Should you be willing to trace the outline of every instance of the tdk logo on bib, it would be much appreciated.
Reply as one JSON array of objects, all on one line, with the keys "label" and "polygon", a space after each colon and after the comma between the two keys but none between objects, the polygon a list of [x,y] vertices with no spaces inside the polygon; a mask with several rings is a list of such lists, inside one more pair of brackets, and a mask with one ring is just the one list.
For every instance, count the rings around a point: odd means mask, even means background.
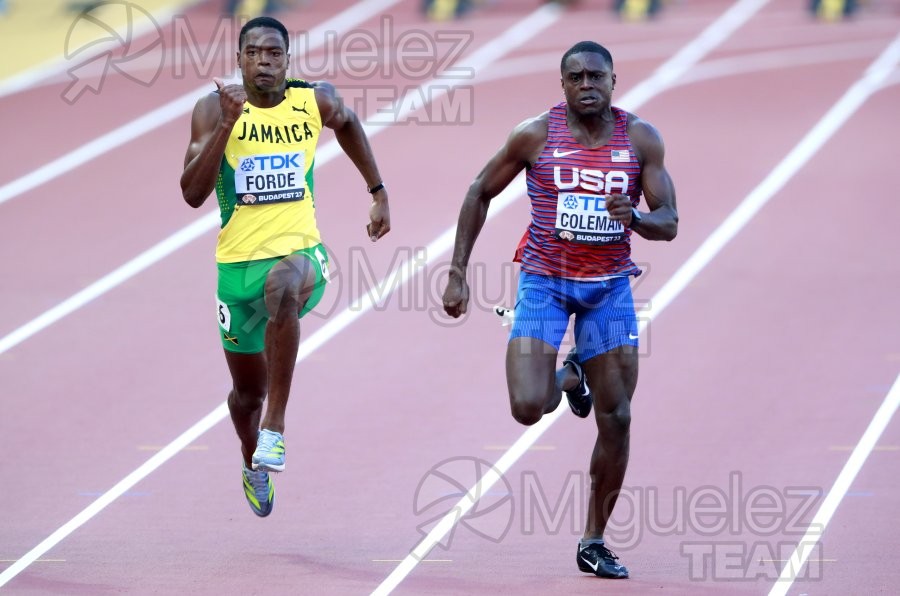
[{"label": "tdk logo on bib", "polygon": [[557,205],[556,228],[556,237],[567,241],[585,244],[597,245],[623,241],[624,236],[624,228],[622,222],[611,219],[606,209],[605,196],[573,193],[559,193]]},{"label": "tdk logo on bib", "polygon": [[288,153],[286,154],[258,155],[239,158],[239,165],[235,173],[235,190],[239,204],[252,205],[260,205],[303,200],[305,193],[305,157],[303,153]]},{"label": "tdk logo on bib", "polygon": [[[555,226],[556,237],[562,240],[583,244],[599,245],[623,241],[626,234],[622,222],[611,219],[606,209],[606,195],[612,193],[627,193],[629,182],[628,172],[618,171],[610,171],[606,173],[600,170],[573,167],[569,168],[556,166],[554,170],[554,182],[559,191]],[[592,194],[577,191],[587,191]]]}]

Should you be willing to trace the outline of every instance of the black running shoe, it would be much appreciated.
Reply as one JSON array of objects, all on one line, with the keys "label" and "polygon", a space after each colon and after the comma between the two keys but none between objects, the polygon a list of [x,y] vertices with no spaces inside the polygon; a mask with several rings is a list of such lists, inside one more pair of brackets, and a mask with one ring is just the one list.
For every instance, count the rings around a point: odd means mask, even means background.
[{"label": "black running shoe", "polygon": [[578,384],[575,388],[565,391],[572,412],[577,416],[583,418],[587,417],[591,411],[593,401],[593,397],[586,382],[584,371],[577,357],[576,348],[573,347],[564,360],[563,365],[567,364],[571,365],[579,380]]},{"label": "black running shoe", "polygon": [[617,562],[618,558],[615,554],[603,545],[593,544],[583,547],[579,544],[577,555],[577,562],[579,570],[586,573],[592,573],[598,577],[612,579],[624,579],[629,577],[627,568]]}]

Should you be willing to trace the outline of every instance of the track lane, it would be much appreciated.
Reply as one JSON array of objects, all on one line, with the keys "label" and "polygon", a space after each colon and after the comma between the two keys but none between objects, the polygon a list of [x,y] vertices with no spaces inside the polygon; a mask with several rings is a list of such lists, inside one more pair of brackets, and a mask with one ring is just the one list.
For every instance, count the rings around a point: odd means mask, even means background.
[{"label": "track lane", "polygon": [[[335,530],[345,527],[341,520],[334,520],[327,517],[329,511],[351,509],[343,517],[349,527],[361,527],[369,519],[366,512],[358,512],[352,511],[357,496],[354,492],[359,485],[353,479],[348,479],[335,485],[334,497],[337,501],[337,506],[329,508],[327,499],[308,499],[311,515],[314,511],[319,516],[314,520],[312,515],[302,521],[316,527],[316,541],[310,541],[320,545],[323,550],[311,556],[304,549],[297,553],[296,536],[286,532],[278,532],[275,543],[284,546],[291,554],[285,556],[291,565],[290,569],[296,569],[299,576],[309,573],[322,573],[335,574],[341,578],[355,581],[364,576],[367,581],[371,576],[361,564],[358,569],[345,569],[344,565],[335,565],[335,561],[342,561],[343,548],[339,548],[332,544]],[[502,378],[498,379],[493,371],[488,374],[472,370],[471,357],[465,350],[471,350],[472,345],[500,344],[501,348],[504,342],[502,333],[498,336],[493,328],[488,328],[491,334],[489,338],[487,329],[484,335],[486,344],[474,340],[471,329],[462,330],[460,334],[462,340],[459,345],[461,362],[454,370],[463,370],[472,381],[484,382],[483,386],[489,389],[486,396],[469,396],[473,403],[469,414],[452,419],[461,425],[468,423],[477,429],[483,428],[485,421],[478,408],[488,400],[492,400],[492,412],[496,406],[498,416],[495,422],[503,430],[496,439],[513,439],[518,429],[509,421],[503,404],[495,404],[497,395],[503,394]],[[324,443],[332,444],[333,436],[343,431],[349,437],[367,436],[373,434],[372,426],[377,423],[386,427],[396,423],[396,416],[390,412],[385,412],[379,400],[372,400],[372,404],[348,422],[347,417],[337,416],[333,407],[326,403],[321,412],[309,411],[312,420],[317,413],[321,418],[314,418],[329,421],[329,425],[324,429],[332,432],[327,435],[319,437],[320,441],[313,441],[311,436],[309,443],[300,447],[309,447],[301,451],[313,453]],[[327,360],[324,353],[328,350],[323,349],[323,364],[342,360],[351,362],[360,359],[371,359],[373,354],[384,352],[384,344],[375,340],[380,337],[384,339],[385,325],[382,320],[378,324],[366,329],[358,334],[354,333],[354,341],[341,342],[340,349],[327,353]],[[385,504],[390,505],[399,502],[408,503],[414,487],[409,476],[403,470],[404,465],[411,467],[422,462],[415,454],[401,454],[395,459],[398,469],[385,472],[386,479],[390,480],[396,477],[404,489],[396,493],[398,500],[386,499]],[[445,450],[442,446],[448,437],[435,436],[426,425],[422,424],[420,441],[423,446],[438,446],[438,453],[457,453],[466,452],[464,446],[476,444],[484,435],[460,436],[458,444],[454,442],[451,449]],[[429,328],[416,326],[412,328],[421,333],[410,333],[407,341],[397,343],[398,347],[412,344],[430,346],[428,353],[436,359],[441,357],[445,351],[441,349],[446,334],[433,333],[422,336]],[[372,386],[386,386],[390,379],[399,377],[390,375],[386,372],[374,373],[369,378],[361,379],[350,387],[352,394],[365,394],[371,391]],[[362,474],[378,464],[382,459],[383,452],[379,451],[362,457],[350,467],[350,471]],[[411,381],[403,386],[404,393],[394,398],[398,404],[398,408],[406,408],[420,390],[414,377]],[[401,378],[416,376],[410,369],[416,370],[414,364],[408,359],[399,360],[398,365],[387,370],[397,370],[393,373]],[[436,414],[432,408],[424,407],[420,410],[416,410],[404,414],[406,424],[420,420],[428,420],[430,415]],[[320,395],[330,395],[334,393],[333,379],[325,379],[322,384],[317,383],[311,386],[311,394]],[[160,482],[161,491],[170,490],[164,487],[178,481],[190,481],[195,470],[188,469],[183,471],[168,483]],[[220,487],[221,491],[214,494],[232,494],[236,489],[226,480],[230,477],[226,471],[218,475],[223,481]],[[330,457],[323,455],[328,461],[338,468],[347,465],[345,453],[335,452]],[[293,484],[288,484],[286,489],[282,490],[283,482],[279,482],[280,495],[304,493],[302,486],[298,487]],[[374,536],[371,540],[363,539],[363,550],[368,544],[371,548],[370,552],[375,552],[375,546],[380,546],[384,541],[384,536]],[[491,245],[483,245],[485,252],[494,252],[505,257],[509,243],[503,242],[501,246],[496,246],[496,250],[490,250]],[[376,522],[381,519],[393,520],[392,509],[385,509],[373,516]],[[232,499],[228,499],[229,507],[233,507],[237,515],[244,515],[243,504]],[[436,375],[442,371],[441,367],[435,368],[433,362],[429,367],[426,360],[423,370]],[[89,560],[95,552],[89,544],[88,547],[81,550],[83,560]],[[470,579],[461,584],[475,587],[482,586],[483,579]],[[509,233],[513,234],[513,240],[520,229],[518,221],[509,225]],[[147,540],[152,544],[165,544],[165,536],[161,535]],[[121,570],[113,570],[112,567],[104,572],[109,574],[121,581]],[[213,452],[208,462],[222,461],[221,452]],[[450,400],[450,396],[454,396],[458,393],[452,390],[447,393],[448,400],[456,406],[461,405],[458,399]],[[321,476],[323,472],[311,469],[309,474],[302,474],[306,478]],[[659,123],[661,129],[665,125],[670,125],[669,121],[647,116],[653,121]],[[124,529],[131,518],[125,515],[117,527]],[[288,505],[292,511],[303,509],[303,503],[292,503]],[[448,591],[461,585],[452,581],[444,581]],[[206,327],[201,320],[196,329],[198,334],[203,334]],[[148,520],[157,516],[150,507],[146,513]],[[226,428],[222,438],[227,441],[230,437],[230,430]],[[214,356],[218,356],[214,349],[200,348]],[[397,540],[401,548],[408,545],[408,540]],[[256,555],[260,560],[264,559],[264,553],[259,551]],[[162,275],[156,283],[163,283],[167,275]],[[449,205],[448,212],[454,211],[458,205]],[[215,569],[205,577],[215,578]],[[201,453],[186,453],[185,456],[204,455]],[[143,529],[154,524],[138,524]],[[248,526],[248,531],[258,528],[258,525]],[[227,449],[233,451],[233,438]],[[210,366],[214,366],[215,358],[210,358]],[[423,406],[433,405],[433,402],[423,402]],[[195,322],[203,316],[196,313]],[[287,480],[291,475],[287,475],[278,480]],[[184,320],[185,324],[192,319],[187,316]],[[251,517],[246,523],[256,523]],[[493,326],[493,319],[485,315],[490,322]],[[497,129],[507,128],[505,123]],[[415,221],[418,217],[410,217],[410,221]],[[412,528],[415,524],[408,526],[400,524],[404,527]],[[348,584],[348,588],[359,584]],[[477,377],[472,377],[472,373],[477,373]],[[381,432],[376,432],[376,436],[381,436]],[[320,507],[315,507],[315,503],[319,503]],[[420,476],[424,471],[418,470]],[[193,290],[191,294],[195,294],[197,290]],[[167,269],[166,274],[172,274]],[[98,532],[99,537],[104,534]],[[496,567],[492,571],[499,571]],[[395,335],[392,329],[391,336]],[[104,585],[117,585],[108,583]],[[654,369],[659,365],[654,364]],[[199,258],[195,254],[194,259]],[[182,458],[176,458],[176,462]],[[156,531],[162,531],[161,527]]]}]

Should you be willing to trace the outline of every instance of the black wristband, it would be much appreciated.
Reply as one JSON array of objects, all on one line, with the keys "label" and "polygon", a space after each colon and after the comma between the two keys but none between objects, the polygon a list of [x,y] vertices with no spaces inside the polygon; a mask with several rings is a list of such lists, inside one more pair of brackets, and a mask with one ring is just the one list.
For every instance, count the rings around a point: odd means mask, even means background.
[{"label": "black wristband", "polygon": [[367,191],[371,194],[375,195],[374,194],[381,190],[385,187],[383,183],[384,182],[379,182],[378,184],[370,188],[367,187]]},{"label": "black wristband", "polygon": [[631,222],[629,227],[632,229],[636,229],[642,222],[642,215],[638,212],[636,208],[632,208],[632,217]]}]

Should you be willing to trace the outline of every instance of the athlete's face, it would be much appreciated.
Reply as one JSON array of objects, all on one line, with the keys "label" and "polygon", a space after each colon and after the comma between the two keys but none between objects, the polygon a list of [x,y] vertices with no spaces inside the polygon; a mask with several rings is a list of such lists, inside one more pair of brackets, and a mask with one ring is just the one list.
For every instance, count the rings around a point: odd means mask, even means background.
[{"label": "athlete's face", "polygon": [[246,32],[243,45],[238,54],[238,65],[242,73],[244,82],[250,89],[260,92],[275,91],[283,85],[289,63],[289,56],[284,39],[278,30],[266,27],[256,27]]},{"label": "athlete's face", "polygon": [[616,78],[609,63],[600,53],[583,52],[571,55],[567,58],[563,69],[561,82],[569,108],[579,115],[586,115],[599,114],[609,108]]}]

